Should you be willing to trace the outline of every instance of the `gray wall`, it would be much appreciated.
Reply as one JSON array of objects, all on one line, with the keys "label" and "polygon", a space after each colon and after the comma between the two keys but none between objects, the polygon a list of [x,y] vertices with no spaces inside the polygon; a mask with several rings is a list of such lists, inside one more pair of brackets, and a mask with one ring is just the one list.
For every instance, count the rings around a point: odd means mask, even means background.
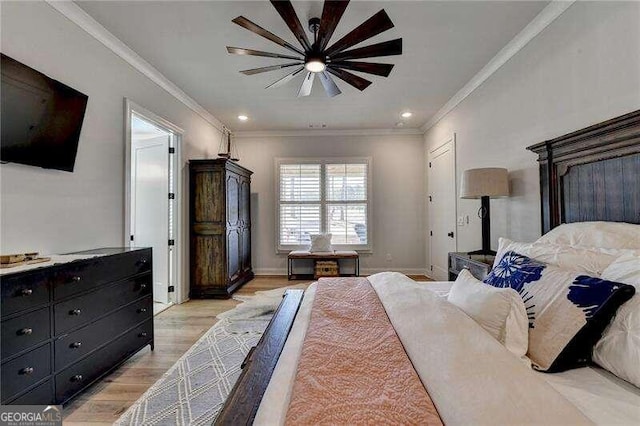
[{"label": "gray wall", "polygon": [[[424,193],[425,189],[423,143],[420,135],[380,135],[376,136],[325,136],[238,138],[241,160],[241,164],[255,172],[252,177],[253,255],[254,268],[260,273],[281,273],[286,271],[286,255],[276,255],[276,206],[275,157],[321,157],[372,157],[372,211],[373,253],[361,255],[361,269],[365,272],[392,270],[404,271],[408,273],[424,273]],[[386,259],[387,253],[391,255],[391,262]]]},{"label": "gray wall", "polygon": [[[425,141],[428,148],[455,132],[457,137],[457,166],[458,178],[465,169],[480,167],[507,167],[510,172],[511,196],[508,200],[491,200],[493,249],[497,248],[497,238],[502,235],[518,241],[532,241],[541,235],[537,156],[526,150],[528,146],[640,108],[640,2],[576,2],[563,14],[517,54],[452,111],[426,133]],[[480,220],[476,214],[480,200],[458,200],[458,215],[470,215],[470,226],[458,227],[458,249],[462,251],[480,248],[481,238]]]},{"label": "gray wall", "polygon": [[92,37],[44,2],[3,2],[1,21],[1,52],[88,95],[88,106],[81,134],[74,173],[10,164],[0,166],[2,202],[1,211],[1,249],[3,253],[31,251],[58,253],[104,246],[118,246],[124,243],[124,97],[128,98],[184,129],[183,158],[205,157],[216,153],[221,132],[113,53]]}]

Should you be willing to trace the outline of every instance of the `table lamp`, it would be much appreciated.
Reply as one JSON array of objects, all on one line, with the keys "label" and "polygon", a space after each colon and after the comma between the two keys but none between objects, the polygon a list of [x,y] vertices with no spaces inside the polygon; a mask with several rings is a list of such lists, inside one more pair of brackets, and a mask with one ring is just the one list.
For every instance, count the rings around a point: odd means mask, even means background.
[{"label": "table lamp", "polygon": [[508,171],[504,168],[477,168],[463,171],[460,192],[460,198],[467,199],[481,199],[481,206],[478,212],[479,217],[482,219],[482,249],[470,252],[469,255],[494,255],[497,253],[491,250],[490,245],[490,198],[509,197],[509,192]]}]

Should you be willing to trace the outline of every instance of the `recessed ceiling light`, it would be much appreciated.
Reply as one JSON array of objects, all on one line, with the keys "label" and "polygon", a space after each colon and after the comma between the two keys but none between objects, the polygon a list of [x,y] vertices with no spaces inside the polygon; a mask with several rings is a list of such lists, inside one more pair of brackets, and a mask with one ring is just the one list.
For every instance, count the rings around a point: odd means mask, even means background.
[{"label": "recessed ceiling light", "polygon": [[248,120],[248,116],[244,115],[239,115],[237,118],[241,121],[246,121]]},{"label": "recessed ceiling light", "polygon": [[413,114],[411,112],[407,111],[405,113],[404,111],[401,115],[402,118],[410,118]]},{"label": "recessed ceiling light", "polygon": [[395,125],[397,127],[402,127],[406,124],[403,122],[396,122]]}]

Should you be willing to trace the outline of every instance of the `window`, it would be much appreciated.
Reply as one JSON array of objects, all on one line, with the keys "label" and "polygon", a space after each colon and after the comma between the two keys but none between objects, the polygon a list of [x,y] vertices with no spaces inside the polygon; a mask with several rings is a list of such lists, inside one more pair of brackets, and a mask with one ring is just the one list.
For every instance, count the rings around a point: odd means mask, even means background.
[{"label": "window", "polygon": [[278,186],[278,235],[277,250],[286,251],[309,246],[311,235],[326,232],[332,234],[332,244],[339,249],[371,250],[371,245],[369,228],[370,202],[369,159],[331,159],[315,160],[277,159],[276,163]]}]

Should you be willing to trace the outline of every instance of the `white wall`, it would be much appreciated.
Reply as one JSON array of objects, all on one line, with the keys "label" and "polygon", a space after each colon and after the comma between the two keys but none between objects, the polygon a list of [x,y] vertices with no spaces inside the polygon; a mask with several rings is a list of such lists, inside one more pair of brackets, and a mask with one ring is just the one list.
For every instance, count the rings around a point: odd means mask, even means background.
[{"label": "white wall", "polygon": [[[424,249],[424,158],[422,137],[418,135],[381,135],[369,136],[254,137],[237,139],[241,159],[240,164],[254,172],[252,179],[252,208],[253,244],[252,249],[254,270],[259,273],[284,273],[286,269],[286,255],[276,255],[276,188],[274,159],[278,157],[372,157],[373,217],[373,253],[361,255],[361,271],[366,272],[385,270],[396,270],[411,273],[424,273],[425,258]],[[392,260],[386,261],[386,254],[391,254]]]},{"label": "white wall", "polygon": [[[640,108],[640,2],[576,2],[564,13],[452,111],[426,133],[425,140],[428,147],[455,131],[457,139],[457,167],[458,177],[466,169],[480,167],[506,167],[510,170],[511,199],[491,201],[492,232],[493,248],[497,248],[497,237],[503,236],[522,241],[530,241],[540,236],[540,206],[537,156],[524,148],[529,146]],[[479,200],[458,200],[458,215],[470,215],[471,225],[458,228],[458,250],[464,251],[481,248],[481,225],[476,213],[480,204]]]},{"label": "white wall", "polygon": [[216,153],[220,134],[217,129],[136,70],[58,12],[43,2],[3,2],[1,21],[1,50],[5,54],[88,95],[88,106],[81,134],[74,173],[10,164],[0,165],[1,189],[1,249],[2,253],[33,251],[56,253],[106,246],[122,246],[124,237],[124,97],[128,98],[184,129],[183,158],[202,158]]}]

